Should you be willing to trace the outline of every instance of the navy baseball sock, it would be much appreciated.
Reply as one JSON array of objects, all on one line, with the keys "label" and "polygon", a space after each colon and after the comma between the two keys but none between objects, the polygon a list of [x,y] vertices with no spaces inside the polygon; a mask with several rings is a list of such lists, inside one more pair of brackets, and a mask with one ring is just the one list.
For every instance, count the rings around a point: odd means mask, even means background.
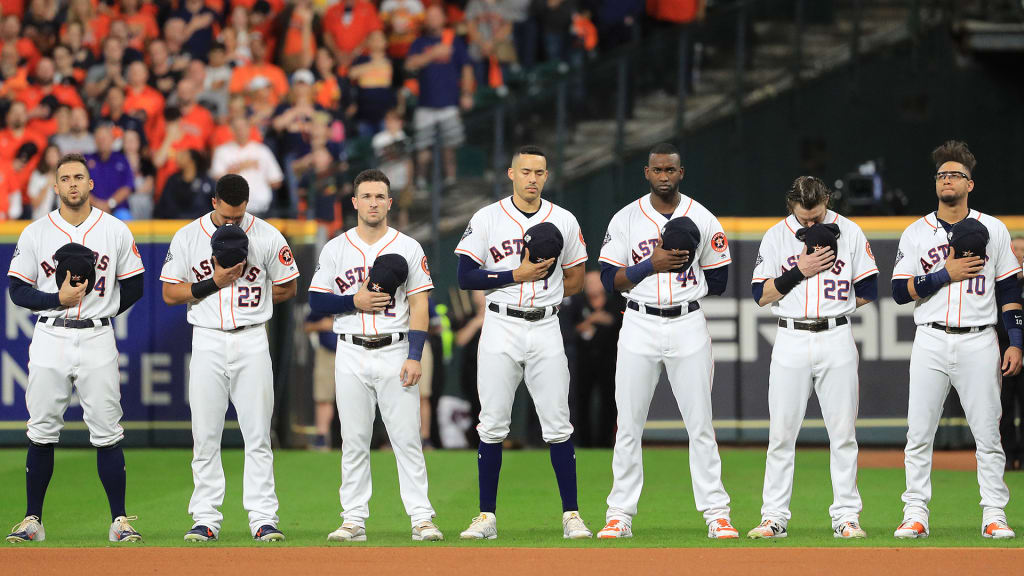
[{"label": "navy baseball sock", "polygon": [[496,513],[496,501],[502,457],[502,443],[490,444],[480,441],[478,451],[478,467],[480,512]]},{"label": "navy baseball sock", "polygon": [[100,479],[108,499],[112,520],[120,516],[126,516],[125,507],[126,479],[125,461],[123,451],[118,443],[112,446],[97,448],[97,468]]},{"label": "navy baseball sock", "polygon": [[549,445],[550,457],[555,474],[563,507],[563,512],[578,510],[577,495],[577,480],[575,454],[572,439],[559,443],[553,443]]},{"label": "navy baseball sock", "polygon": [[38,444],[30,442],[26,459],[26,485],[27,503],[26,516],[36,516],[41,519],[45,494],[52,476],[54,467],[54,444]]}]

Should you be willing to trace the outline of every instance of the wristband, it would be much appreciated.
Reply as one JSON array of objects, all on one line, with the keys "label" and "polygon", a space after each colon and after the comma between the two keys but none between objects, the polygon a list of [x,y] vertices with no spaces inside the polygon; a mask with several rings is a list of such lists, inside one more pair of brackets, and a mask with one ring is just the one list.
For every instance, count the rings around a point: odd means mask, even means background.
[{"label": "wristband", "polygon": [[944,268],[932,273],[914,277],[914,287],[917,294],[921,299],[929,297],[935,293],[951,280],[948,270]]},{"label": "wristband", "polygon": [[793,267],[774,279],[774,284],[775,288],[779,293],[784,295],[789,293],[794,288],[806,278],[797,266],[793,266]]},{"label": "wristband", "polygon": [[220,289],[216,284],[213,278],[211,278],[191,284],[191,292],[193,297],[200,300],[216,292]]},{"label": "wristband", "polygon": [[1002,312],[1002,317],[1009,341],[1010,345],[1024,349],[1024,312],[1018,309],[1015,309]]},{"label": "wristband", "polygon": [[635,285],[640,283],[648,276],[654,273],[652,259],[646,259],[635,265],[625,268],[625,272],[627,279]]},{"label": "wristband", "polygon": [[413,360],[420,361],[422,357],[423,348],[427,338],[427,332],[420,330],[411,330],[408,332],[409,342],[409,350],[408,359]]}]

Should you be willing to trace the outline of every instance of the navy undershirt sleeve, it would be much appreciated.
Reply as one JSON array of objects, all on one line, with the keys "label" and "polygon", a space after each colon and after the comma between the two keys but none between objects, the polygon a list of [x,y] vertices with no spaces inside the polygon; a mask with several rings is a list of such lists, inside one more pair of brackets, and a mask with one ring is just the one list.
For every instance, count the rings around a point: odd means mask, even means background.
[{"label": "navy undershirt sleeve", "polygon": [[904,304],[912,302],[912,298],[909,292],[907,278],[897,278],[892,280],[892,296],[894,301],[898,304]]},{"label": "navy undershirt sleeve", "polygon": [[601,262],[601,280],[603,285],[607,292],[611,293],[615,293],[614,282],[615,277],[620,267],[615,266],[606,262]]},{"label": "navy undershirt sleeve", "polygon": [[1015,274],[996,282],[996,298],[1000,310],[1007,304],[1021,303],[1020,294],[1020,286]]},{"label": "navy undershirt sleeve", "polygon": [[9,276],[9,291],[11,300],[14,304],[27,309],[35,311],[54,309],[61,308],[60,304],[59,293],[49,293],[38,290],[26,282],[14,276]]},{"label": "navy undershirt sleeve", "polygon": [[755,302],[759,304],[762,297],[763,297],[764,285],[766,281],[754,283],[751,285],[752,295]]},{"label": "navy undershirt sleeve", "polygon": [[467,255],[460,255],[458,266],[458,283],[460,288],[464,290],[488,290],[500,288],[515,283],[513,276],[513,271],[491,271],[480,268],[480,264]]},{"label": "navy undershirt sleeve", "polygon": [[120,284],[120,302],[118,311],[115,315],[119,315],[129,308],[143,296],[144,286],[144,278],[142,273],[117,282]]},{"label": "navy undershirt sleeve", "polygon": [[350,295],[341,296],[322,292],[309,291],[309,304],[312,311],[327,315],[338,315],[347,313],[355,310],[354,296]]},{"label": "navy undershirt sleeve", "polygon": [[729,266],[725,265],[714,269],[704,271],[704,275],[707,283],[709,295],[719,295],[723,294],[726,288],[728,280],[728,270]]},{"label": "navy undershirt sleeve", "polygon": [[[854,284],[854,289],[855,297],[871,301],[877,300],[878,294],[878,274],[873,274],[859,281]],[[903,283],[905,290],[906,288],[905,279]]]}]

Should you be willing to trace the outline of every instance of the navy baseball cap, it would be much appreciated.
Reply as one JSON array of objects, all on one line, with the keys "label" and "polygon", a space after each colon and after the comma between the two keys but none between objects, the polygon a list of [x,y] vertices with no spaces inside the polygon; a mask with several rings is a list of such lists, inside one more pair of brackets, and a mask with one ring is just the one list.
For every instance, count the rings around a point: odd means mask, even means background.
[{"label": "navy baseball cap", "polygon": [[696,257],[696,252],[701,240],[700,230],[690,217],[683,216],[668,221],[662,231],[662,242],[661,247],[666,250],[688,250],[691,254],[686,264],[672,272],[682,272],[688,269],[691,263]]},{"label": "navy baseball cap", "polygon": [[67,243],[58,249],[53,257],[57,264],[56,269],[56,278],[58,286],[62,285],[66,274],[70,274],[70,282],[72,286],[77,286],[86,281],[86,293],[90,293],[95,282],[95,267],[96,257],[92,250],[83,245],[75,243]]},{"label": "navy baseball cap", "polygon": [[[564,241],[561,233],[555,225],[549,222],[541,222],[526,230],[524,237],[524,247],[529,250],[531,262],[535,263],[560,256],[564,245]],[[554,263],[548,270],[543,279],[550,278],[556,268]]]},{"label": "navy baseball cap", "polygon": [[836,224],[829,224],[815,223],[813,226],[802,228],[796,231],[796,238],[804,242],[807,248],[807,254],[813,253],[816,247],[827,247],[832,249],[834,253],[838,254],[838,239],[840,236],[840,227]]},{"label": "navy baseball cap", "polygon": [[990,237],[988,229],[977,219],[968,217],[953,225],[947,236],[951,248],[956,258],[961,258],[973,256],[986,258],[986,247]]},{"label": "navy baseball cap", "polygon": [[405,258],[398,254],[383,254],[376,258],[370,271],[368,281],[370,291],[384,293],[394,297],[398,287],[406,282],[408,275],[408,264]]},{"label": "navy baseball cap", "polygon": [[231,224],[225,224],[217,228],[211,238],[212,255],[216,258],[217,264],[223,268],[230,268],[246,260],[248,253],[248,238],[243,230],[238,226]]}]

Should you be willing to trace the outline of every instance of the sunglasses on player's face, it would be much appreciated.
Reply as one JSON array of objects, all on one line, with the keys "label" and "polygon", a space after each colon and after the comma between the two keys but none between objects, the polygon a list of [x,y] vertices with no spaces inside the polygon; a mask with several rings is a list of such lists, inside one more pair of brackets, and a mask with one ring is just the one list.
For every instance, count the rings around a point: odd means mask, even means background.
[{"label": "sunglasses on player's face", "polygon": [[935,181],[941,181],[947,179],[953,181],[966,180],[970,180],[970,176],[964,172],[956,171],[940,171],[935,174]]}]

